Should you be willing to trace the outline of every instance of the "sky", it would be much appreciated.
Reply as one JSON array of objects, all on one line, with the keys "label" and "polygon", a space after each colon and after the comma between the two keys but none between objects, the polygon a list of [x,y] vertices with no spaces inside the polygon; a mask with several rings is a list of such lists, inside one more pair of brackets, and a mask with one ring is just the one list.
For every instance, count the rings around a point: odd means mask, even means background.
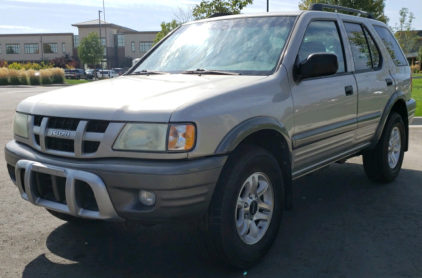
[{"label": "sky", "polygon": [[[0,0],[0,34],[39,33],[77,33],[77,28],[70,25],[72,24],[92,20],[98,18],[98,10],[102,8],[103,0]],[[173,17],[173,12],[179,7],[200,3],[200,0],[105,0],[106,21],[140,31],[159,31],[161,21],[170,21]],[[414,29],[422,30],[422,0],[386,0],[385,14],[390,18],[389,25],[393,26],[398,23],[399,11],[402,7],[407,7],[416,17],[413,24]],[[270,0],[270,11],[297,11],[299,0]],[[266,12],[266,0],[254,0],[254,4],[250,5],[244,9],[243,13]]]}]

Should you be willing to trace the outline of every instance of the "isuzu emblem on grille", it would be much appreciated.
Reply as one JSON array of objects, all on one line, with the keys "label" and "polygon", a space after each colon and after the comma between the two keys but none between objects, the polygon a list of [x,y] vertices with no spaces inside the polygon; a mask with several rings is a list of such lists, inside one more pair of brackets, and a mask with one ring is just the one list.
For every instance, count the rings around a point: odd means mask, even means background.
[{"label": "isuzu emblem on grille", "polygon": [[66,138],[70,136],[70,132],[65,131],[53,130],[52,129],[51,134],[52,136],[57,137],[62,137]]}]

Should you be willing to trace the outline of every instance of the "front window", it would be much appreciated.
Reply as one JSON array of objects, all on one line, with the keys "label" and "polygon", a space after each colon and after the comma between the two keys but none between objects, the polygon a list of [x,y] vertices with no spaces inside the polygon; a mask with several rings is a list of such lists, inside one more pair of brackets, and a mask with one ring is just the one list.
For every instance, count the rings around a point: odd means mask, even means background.
[{"label": "front window", "polygon": [[20,44],[6,44],[6,54],[19,54],[20,52]]},{"label": "front window", "polygon": [[183,26],[167,39],[152,53],[142,63],[136,70],[160,71],[174,73],[179,73],[189,70],[202,69],[235,72],[245,75],[268,75],[274,72],[287,39],[296,17],[290,16],[282,16],[280,17],[257,17],[233,19],[224,19],[215,21],[194,23]]},{"label": "front window", "polygon": [[58,50],[57,43],[44,43],[43,47],[44,49],[44,53],[58,53]]}]

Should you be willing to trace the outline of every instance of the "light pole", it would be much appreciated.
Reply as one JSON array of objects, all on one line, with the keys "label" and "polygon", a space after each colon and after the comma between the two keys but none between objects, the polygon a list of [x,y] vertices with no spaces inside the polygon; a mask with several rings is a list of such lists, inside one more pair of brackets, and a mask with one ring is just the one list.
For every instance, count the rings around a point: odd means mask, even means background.
[{"label": "light pole", "polygon": [[[101,20],[100,13],[103,11],[99,10],[98,13],[99,11],[99,31],[100,41],[100,45],[102,45],[101,40]],[[100,62],[101,68],[101,74],[103,78],[103,71],[102,58]],[[94,66],[95,68],[95,65]]]},{"label": "light pole", "polygon": [[269,0],[267,0],[267,12],[269,12]]},{"label": "light pole", "polygon": [[107,49],[108,43],[107,36],[108,38],[106,24],[107,24],[106,22],[105,11],[105,7],[104,0],[103,1],[103,13],[105,25],[104,24],[105,30],[105,35],[106,53],[105,51],[106,56],[106,60],[107,68],[109,68],[108,65],[108,53]]}]

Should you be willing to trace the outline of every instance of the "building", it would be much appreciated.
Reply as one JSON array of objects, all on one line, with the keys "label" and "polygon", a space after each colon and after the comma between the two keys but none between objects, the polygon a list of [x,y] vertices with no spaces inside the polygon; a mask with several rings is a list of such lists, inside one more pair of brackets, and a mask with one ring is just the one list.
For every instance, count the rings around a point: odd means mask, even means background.
[{"label": "building", "polygon": [[96,19],[89,21],[71,25],[78,28],[78,36],[71,33],[20,34],[0,34],[0,59],[3,59],[9,63],[18,62],[22,63],[27,62],[36,62],[47,61],[67,54],[76,57],[78,56],[77,49],[79,42],[91,32],[100,33],[100,24],[101,26],[101,42],[106,48],[104,53],[103,68],[110,68],[130,66],[133,59],[142,57],[152,46],[152,44],[158,32],[154,31],[148,32],[138,31],[111,23]]},{"label": "building", "polygon": [[[79,45],[80,40],[88,35],[89,33],[94,32],[100,35],[100,25],[101,27],[101,42],[106,48],[104,57],[103,66],[109,68],[131,66],[131,60],[133,59],[142,57],[152,46],[152,44],[158,32],[153,31],[149,32],[138,31],[101,20],[99,25],[99,19],[88,21],[71,25],[78,28],[78,35],[75,35],[74,40],[74,50],[73,55],[77,57],[77,51],[76,49]],[[129,64],[126,62],[130,60]]]},{"label": "building", "polygon": [[18,62],[39,62],[52,59],[58,57],[60,57],[66,54],[72,55],[74,44],[73,45],[74,37],[73,33],[55,33],[53,34],[12,34],[0,35],[0,59],[3,59],[9,63]]}]

